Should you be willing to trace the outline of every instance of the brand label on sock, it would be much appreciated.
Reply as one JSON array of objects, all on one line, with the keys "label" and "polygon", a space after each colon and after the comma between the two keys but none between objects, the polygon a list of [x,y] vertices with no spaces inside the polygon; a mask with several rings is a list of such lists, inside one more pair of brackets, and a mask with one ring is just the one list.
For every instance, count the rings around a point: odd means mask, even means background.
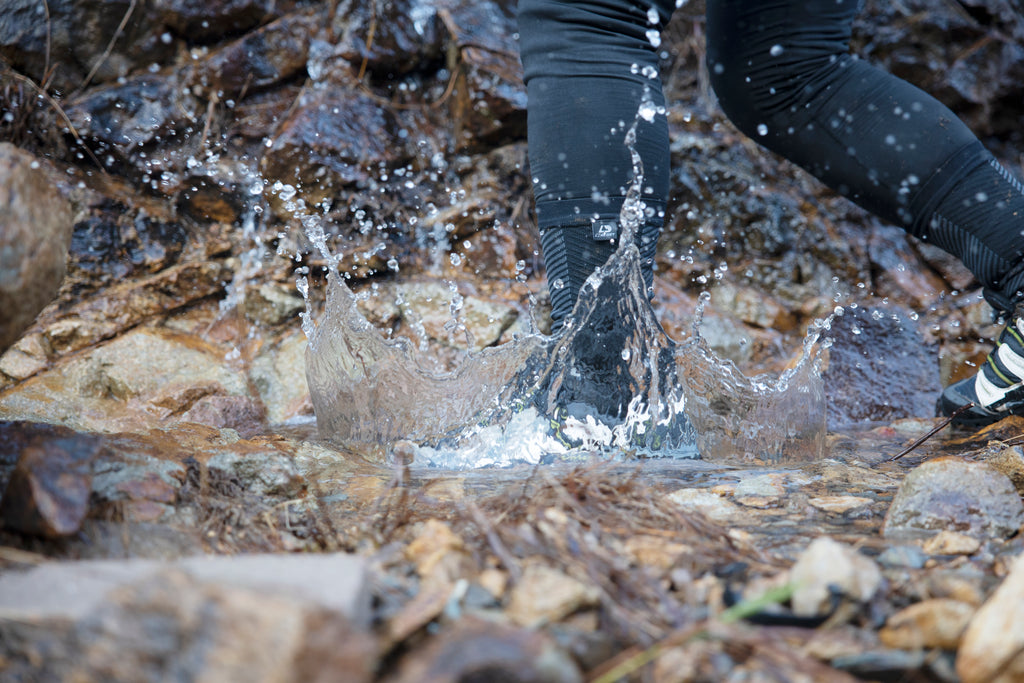
[{"label": "brand label on sock", "polygon": [[618,225],[616,220],[610,219],[599,219],[592,222],[593,239],[597,241],[609,241],[618,238]]}]

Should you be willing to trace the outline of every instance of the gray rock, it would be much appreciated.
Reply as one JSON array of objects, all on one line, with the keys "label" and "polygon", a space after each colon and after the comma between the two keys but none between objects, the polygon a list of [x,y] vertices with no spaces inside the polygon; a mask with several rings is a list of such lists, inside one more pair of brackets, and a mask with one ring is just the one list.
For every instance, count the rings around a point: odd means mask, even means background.
[{"label": "gray rock", "polygon": [[104,603],[111,591],[144,581],[169,569],[181,570],[199,582],[230,585],[288,598],[343,613],[357,624],[366,625],[370,617],[370,596],[366,586],[365,562],[360,558],[344,554],[310,555],[195,556],[171,562],[139,559],[123,560],[95,560],[45,563],[23,572],[9,571],[0,576],[0,620],[58,618],[76,620],[87,615]]},{"label": "gray rock", "polygon": [[[46,563],[25,572],[9,572],[0,577],[0,654],[5,657],[6,672],[26,680],[219,680],[276,681],[320,680],[329,672],[344,672],[346,681],[369,681],[376,650],[373,639],[366,631],[370,609],[364,561],[351,555],[257,555],[238,557],[195,557],[171,563],[145,560]],[[46,658],[32,657],[46,651]]]},{"label": "gray rock", "polygon": [[0,352],[11,345],[53,298],[64,277],[66,259],[72,231],[72,217],[69,203],[58,194],[51,179],[40,168],[40,163],[31,155],[7,143],[0,143]]},{"label": "gray rock", "polygon": [[265,345],[253,362],[250,372],[250,376],[266,408],[266,417],[271,424],[280,424],[297,417],[312,415],[312,405],[306,379],[305,356],[308,343],[304,333],[296,328],[292,333],[284,337],[275,343]]},{"label": "gray rock", "polygon": [[243,454],[231,450],[211,457],[207,464],[211,477],[235,480],[244,488],[252,493],[290,498],[299,495],[305,485],[305,481],[293,459],[279,452],[269,451]]},{"label": "gray rock", "polygon": [[947,529],[978,537],[1006,537],[1016,532],[1024,521],[1024,504],[1009,478],[985,463],[972,462],[953,457],[944,457],[931,460],[917,467],[906,476],[895,496],[886,517],[882,531],[883,535],[890,538],[905,535],[927,535],[931,532]]}]

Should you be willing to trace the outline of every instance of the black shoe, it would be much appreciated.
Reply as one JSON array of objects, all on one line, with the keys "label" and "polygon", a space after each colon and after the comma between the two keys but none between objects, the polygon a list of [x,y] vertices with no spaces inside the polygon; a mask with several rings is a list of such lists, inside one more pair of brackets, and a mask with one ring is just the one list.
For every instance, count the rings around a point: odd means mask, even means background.
[{"label": "black shoe", "polygon": [[1024,416],[1024,306],[1018,306],[1009,322],[1000,335],[994,348],[977,374],[946,387],[937,402],[936,411],[939,416],[955,416],[952,423],[967,427],[978,428],[998,421],[1010,415]]}]

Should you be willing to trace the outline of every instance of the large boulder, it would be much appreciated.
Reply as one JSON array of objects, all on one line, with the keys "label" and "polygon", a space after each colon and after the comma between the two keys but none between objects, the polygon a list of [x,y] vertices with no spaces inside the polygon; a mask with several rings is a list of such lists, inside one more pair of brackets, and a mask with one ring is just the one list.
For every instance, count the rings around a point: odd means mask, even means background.
[{"label": "large boulder", "polygon": [[72,213],[68,202],[55,189],[52,181],[40,167],[40,163],[35,157],[7,143],[0,143],[0,352],[10,346],[35,318],[41,309],[53,299],[65,274],[65,263],[72,232]]}]

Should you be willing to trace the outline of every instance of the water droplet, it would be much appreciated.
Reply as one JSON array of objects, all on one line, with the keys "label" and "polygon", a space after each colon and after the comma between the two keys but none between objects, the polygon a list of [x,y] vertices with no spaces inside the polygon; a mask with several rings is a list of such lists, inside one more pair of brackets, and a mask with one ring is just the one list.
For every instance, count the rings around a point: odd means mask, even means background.
[{"label": "water droplet", "polygon": [[770,49],[770,56],[777,57],[783,54],[784,50],[783,46],[779,44],[774,44]]},{"label": "water droplet", "polygon": [[757,127],[757,131],[759,135],[764,136],[768,134],[768,128],[766,124],[760,123]]}]

